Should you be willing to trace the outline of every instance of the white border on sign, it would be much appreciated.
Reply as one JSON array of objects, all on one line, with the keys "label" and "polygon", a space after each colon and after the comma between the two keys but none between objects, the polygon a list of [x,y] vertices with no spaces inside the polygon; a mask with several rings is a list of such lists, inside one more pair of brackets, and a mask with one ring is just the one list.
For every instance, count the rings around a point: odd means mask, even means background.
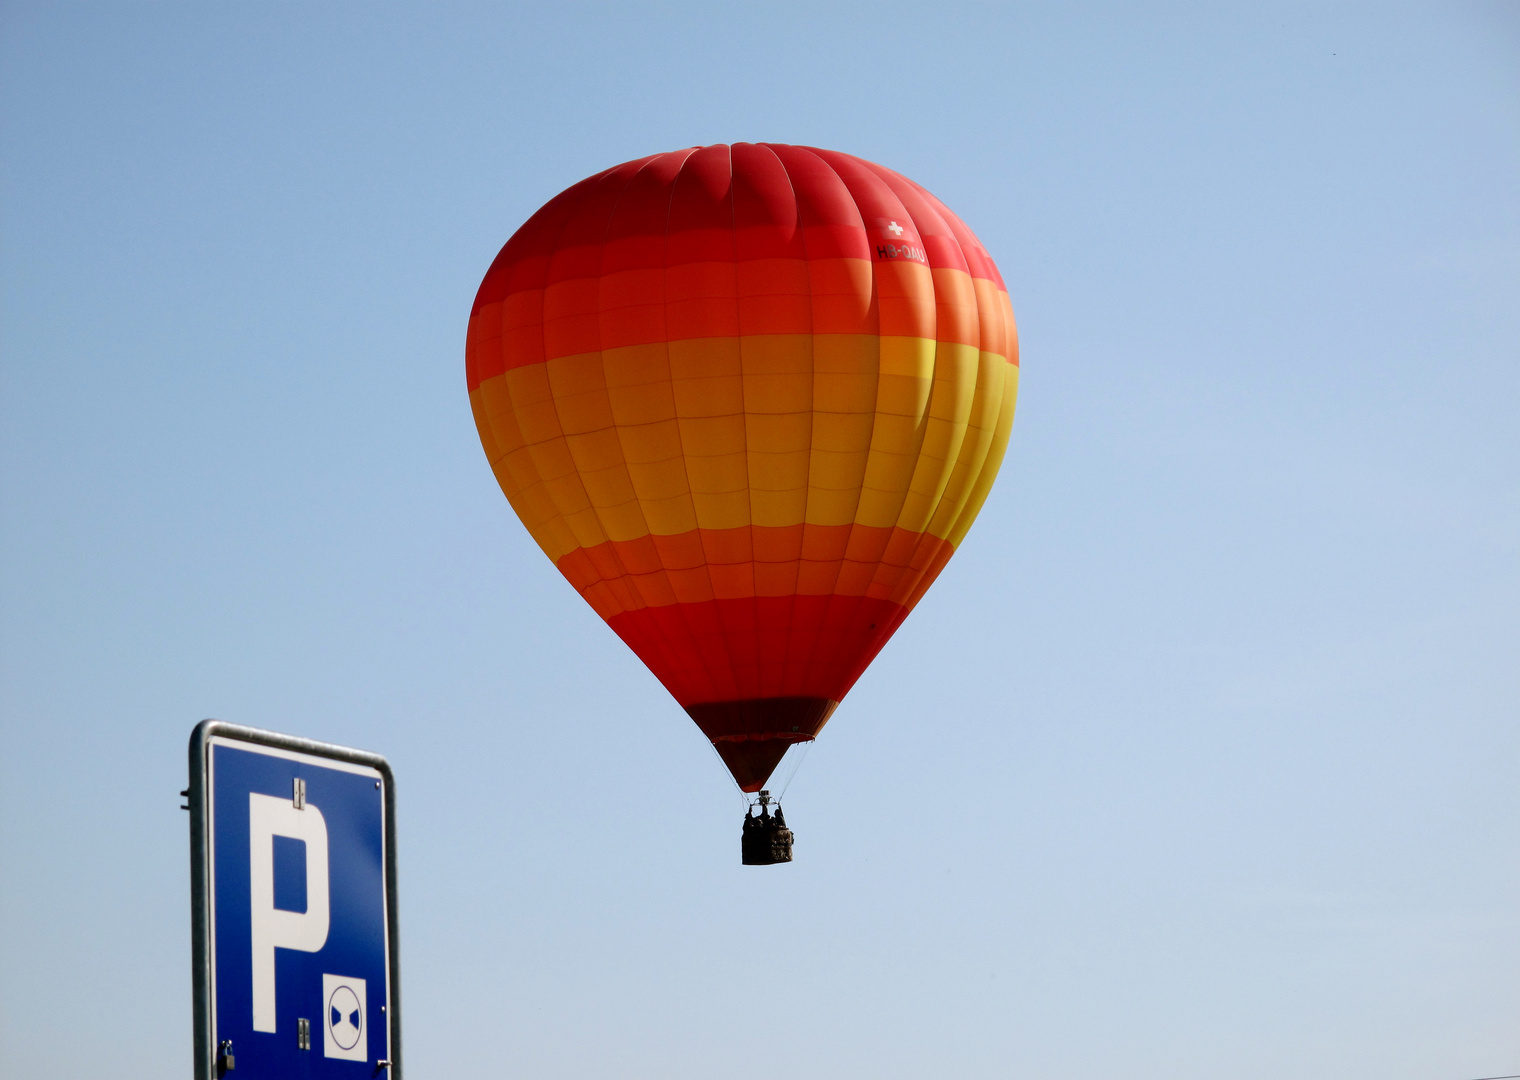
[{"label": "white border on sign", "polygon": [[323,768],[359,774],[383,781],[383,776],[379,770],[372,767],[318,755],[313,755],[215,734],[207,741],[210,746],[222,745],[274,757],[297,761]]}]

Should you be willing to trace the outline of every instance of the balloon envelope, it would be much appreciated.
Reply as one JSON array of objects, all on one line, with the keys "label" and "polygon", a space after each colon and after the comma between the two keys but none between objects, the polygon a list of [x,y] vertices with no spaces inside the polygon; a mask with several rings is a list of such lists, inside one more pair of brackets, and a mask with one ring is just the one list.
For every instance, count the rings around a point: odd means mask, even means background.
[{"label": "balloon envelope", "polygon": [[987,496],[1007,444],[1018,385],[1018,346],[1008,293],[992,260],[971,231],[932,195],[897,173],[849,155],[812,148],[742,143],[681,150],[632,161],[586,179],[545,204],[505,245],[484,278],[471,313],[466,348],[470,400],[486,455],[505,494],[533,537],[578,592],[646,664],[709,737],[744,791],[760,789],[791,743],[811,739],[947,563]]}]

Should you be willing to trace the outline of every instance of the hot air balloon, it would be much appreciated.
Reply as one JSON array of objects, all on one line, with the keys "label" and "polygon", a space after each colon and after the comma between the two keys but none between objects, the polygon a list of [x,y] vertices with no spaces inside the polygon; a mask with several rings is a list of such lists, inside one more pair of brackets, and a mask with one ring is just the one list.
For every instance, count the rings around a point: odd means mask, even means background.
[{"label": "hot air balloon", "polygon": [[465,351],[470,402],[486,456],[513,509],[560,572],[667,688],[714,746],[743,792],[759,792],[790,746],[812,739],[950,559],[986,499],[1007,445],[1019,381],[1017,340],[1009,296],[992,259],[971,231],[924,188],[889,169],[843,153],[801,146],[738,143],[680,150],[630,161],[585,179],[548,202],[507,241],[484,277],[472,308]]}]

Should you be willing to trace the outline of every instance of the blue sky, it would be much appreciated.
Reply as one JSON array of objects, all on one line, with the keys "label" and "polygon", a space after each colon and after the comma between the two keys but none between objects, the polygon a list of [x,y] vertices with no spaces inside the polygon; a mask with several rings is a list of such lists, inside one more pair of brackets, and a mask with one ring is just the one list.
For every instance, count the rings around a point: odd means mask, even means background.
[{"label": "blue sky", "polygon": [[[1520,9],[1513,4],[1228,6],[621,5],[4,5],[0,32],[0,1075],[61,1078],[98,1059],[125,1078],[189,1075],[190,997],[184,741],[206,715],[383,751],[398,773],[407,1057],[413,1075],[923,1077],[1465,1080],[1520,1070],[1520,264]],[[993,497],[952,565],[829,724],[787,793],[799,861],[773,870],[738,865],[739,796],[690,721],[541,556],[495,486],[476,440],[464,387],[463,336],[473,292],[497,248],[537,206],[584,175],[652,151],[738,139],[811,143],[875,159],[925,184],[973,226],[1001,265],[1020,324],[1025,374],[1011,448]]]}]

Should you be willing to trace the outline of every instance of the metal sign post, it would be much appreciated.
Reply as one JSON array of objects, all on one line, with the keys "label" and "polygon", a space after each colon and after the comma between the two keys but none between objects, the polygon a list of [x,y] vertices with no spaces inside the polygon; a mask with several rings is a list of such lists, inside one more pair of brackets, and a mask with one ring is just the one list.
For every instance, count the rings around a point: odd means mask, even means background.
[{"label": "metal sign post", "polygon": [[207,719],[194,728],[189,745],[195,1058],[195,1080],[285,1080],[296,1076],[316,1080],[401,1080],[401,1059],[394,783],[389,764],[377,754]]}]

